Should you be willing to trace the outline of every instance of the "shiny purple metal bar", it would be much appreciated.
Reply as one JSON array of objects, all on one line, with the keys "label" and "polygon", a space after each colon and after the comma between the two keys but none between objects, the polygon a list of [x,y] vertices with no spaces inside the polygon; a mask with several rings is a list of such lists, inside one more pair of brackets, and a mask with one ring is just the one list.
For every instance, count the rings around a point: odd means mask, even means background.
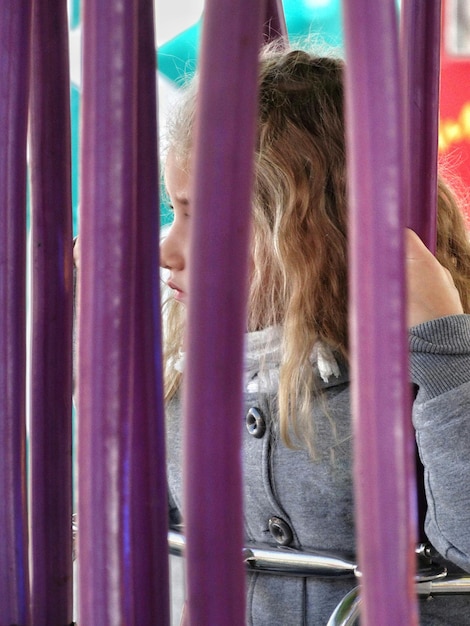
[{"label": "shiny purple metal bar", "polygon": [[136,349],[134,321],[136,221],[137,107],[137,58],[138,14],[136,1],[106,0],[85,0],[83,7],[83,79],[81,167],[81,233],[78,394],[78,446],[79,490],[78,507],[79,607],[80,624],[135,624],[133,590],[132,553],[132,485],[134,478],[132,451],[134,445],[132,427],[134,395],[133,375],[136,359]]},{"label": "shiny purple metal bar", "polygon": [[30,601],[28,555],[26,478],[26,384],[25,380],[26,364],[26,149],[30,55],[31,1],[2,3],[0,11],[0,141],[0,423],[0,440],[2,444],[0,461],[0,624],[30,624]]},{"label": "shiny purple metal bar", "polygon": [[133,376],[134,411],[132,437],[132,541],[134,618],[136,626],[170,625],[167,533],[168,527],[168,505],[166,483],[164,415],[162,385],[159,276],[159,188],[157,134],[156,61],[154,37],[154,21],[152,0],[139,0],[138,85],[138,117],[137,128],[138,146],[137,163],[136,244],[135,341],[135,359]]},{"label": "shiny purple metal bar", "polygon": [[67,4],[65,0],[56,0],[48,3],[34,2],[33,9],[30,126],[32,209],[31,245],[32,255],[32,339],[31,362],[31,465],[32,623],[36,626],[61,626],[72,622],[72,465],[71,459],[72,443],[71,429],[72,409],[72,227],[70,159],[70,124]]},{"label": "shiny purple metal bar", "polygon": [[238,626],[245,621],[245,594],[244,571],[241,557],[243,541],[241,472],[241,452],[243,336],[246,326],[245,304],[246,300],[251,188],[257,102],[257,59],[266,4],[259,0],[210,0],[206,2],[200,62],[201,74],[196,130],[196,145],[192,170],[194,176],[192,224],[193,228],[187,364],[184,400],[185,414],[185,519],[187,530],[187,590],[190,622],[192,626]]},{"label": "shiny purple metal bar", "polygon": [[401,80],[398,55],[398,32],[395,0],[349,0],[343,3],[347,67],[346,82],[351,214],[350,224],[351,246],[351,277],[350,281],[353,416],[355,448],[355,482],[359,567],[363,574],[362,587],[364,606],[361,622],[364,626],[417,624],[417,608],[413,584],[414,569],[415,513],[412,503],[415,492],[413,443],[411,425],[405,314],[403,182],[403,160]]},{"label": "shiny purple metal bar", "polygon": [[402,40],[405,93],[404,103],[405,151],[406,201],[407,225],[418,233],[431,251],[435,252],[436,243],[437,183],[439,108],[441,19],[441,0],[402,0]]}]

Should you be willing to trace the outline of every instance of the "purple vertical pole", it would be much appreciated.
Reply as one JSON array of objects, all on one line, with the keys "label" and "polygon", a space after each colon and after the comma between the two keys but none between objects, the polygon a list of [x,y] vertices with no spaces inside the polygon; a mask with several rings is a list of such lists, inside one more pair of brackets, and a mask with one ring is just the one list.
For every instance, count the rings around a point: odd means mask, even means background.
[{"label": "purple vertical pole", "polygon": [[30,46],[31,2],[2,3],[0,10],[0,140],[0,407],[0,439],[2,446],[0,461],[0,625],[30,624],[28,568],[26,473],[26,414],[25,403],[26,341],[25,333],[26,321],[26,147]]},{"label": "purple vertical pole", "polygon": [[402,5],[402,42],[405,92],[404,96],[406,186],[407,210],[407,225],[418,233],[431,251],[435,251],[436,244],[437,180],[439,110],[441,14],[441,0],[403,0]]},{"label": "purple vertical pole", "polygon": [[162,387],[159,278],[159,189],[157,135],[156,62],[154,34],[153,0],[139,0],[138,99],[138,150],[136,223],[136,269],[137,275],[135,301],[136,360],[133,371],[134,399],[135,404],[132,440],[132,465],[133,471],[132,494],[133,528],[132,532],[133,588],[135,623],[139,626],[167,626],[170,622],[169,608],[168,557],[167,531],[168,527],[168,504],[166,487],[164,413]]},{"label": "purple vertical pole", "polygon": [[264,27],[265,29],[265,41],[271,41],[283,37],[287,39],[288,34],[282,2],[282,0],[266,0],[266,19]]},{"label": "purple vertical pole", "polygon": [[201,70],[194,160],[191,166],[195,179],[189,311],[187,378],[184,397],[185,415],[185,518],[187,529],[187,556],[189,621],[194,626],[241,625],[245,619],[245,588],[242,558],[243,533],[240,452],[241,436],[243,337],[246,326],[245,310],[251,191],[257,96],[257,58],[265,9],[263,0],[210,0],[206,3],[200,63]]},{"label": "purple vertical pole", "polygon": [[30,128],[32,202],[32,294],[31,453],[31,499],[32,522],[31,526],[32,564],[32,621],[35,626],[62,626],[72,622],[72,540],[71,521],[72,511],[71,426],[72,407],[71,402],[72,359],[71,354],[72,320],[72,249],[70,151],[70,125],[67,4],[65,0],[33,3]]},{"label": "purple vertical pole", "polygon": [[351,314],[352,388],[355,462],[354,467],[359,565],[363,575],[362,582],[364,605],[360,624],[388,626],[417,624],[417,608],[414,591],[414,545],[415,531],[410,508],[414,491],[413,464],[405,315],[404,246],[402,195],[403,190],[402,175],[401,79],[398,64],[398,32],[395,0],[349,0],[343,3],[347,65],[346,85],[351,214],[350,226],[351,244]]},{"label": "purple vertical pole", "polygon": [[81,234],[78,389],[78,447],[79,489],[78,502],[79,620],[85,626],[104,624],[134,624],[132,586],[131,494],[132,470],[131,462],[132,368],[136,358],[132,306],[135,289],[136,170],[137,2],[117,0],[85,0],[83,7],[83,83],[81,169]]}]

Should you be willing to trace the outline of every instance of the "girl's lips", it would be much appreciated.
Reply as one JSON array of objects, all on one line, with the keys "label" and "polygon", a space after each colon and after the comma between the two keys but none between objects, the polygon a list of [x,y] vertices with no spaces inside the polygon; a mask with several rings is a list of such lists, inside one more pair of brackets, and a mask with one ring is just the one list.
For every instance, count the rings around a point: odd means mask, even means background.
[{"label": "girl's lips", "polygon": [[186,294],[184,292],[180,287],[170,280],[170,281],[167,282],[167,284],[175,293],[174,295],[175,299],[181,302],[184,302],[186,298]]}]

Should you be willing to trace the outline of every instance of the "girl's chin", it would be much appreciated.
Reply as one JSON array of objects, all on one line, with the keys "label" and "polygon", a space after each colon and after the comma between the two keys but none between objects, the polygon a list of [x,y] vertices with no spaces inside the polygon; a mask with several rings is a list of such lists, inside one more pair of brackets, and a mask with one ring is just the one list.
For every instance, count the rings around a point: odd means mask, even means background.
[{"label": "girl's chin", "polygon": [[174,298],[176,301],[184,306],[186,306],[187,300],[187,295],[181,292],[175,292]]}]

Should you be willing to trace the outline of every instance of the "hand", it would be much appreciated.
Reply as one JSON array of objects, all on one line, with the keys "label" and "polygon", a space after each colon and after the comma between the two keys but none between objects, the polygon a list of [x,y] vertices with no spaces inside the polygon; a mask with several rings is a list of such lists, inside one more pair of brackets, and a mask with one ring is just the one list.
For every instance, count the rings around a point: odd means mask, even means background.
[{"label": "hand", "polygon": [[416,233],[411,230],[406,229],[406,262],[408,297],[408,323],[409,327],[444,316],[464,313],[458,292],[449,271],[443,267],[426,247]]}]

